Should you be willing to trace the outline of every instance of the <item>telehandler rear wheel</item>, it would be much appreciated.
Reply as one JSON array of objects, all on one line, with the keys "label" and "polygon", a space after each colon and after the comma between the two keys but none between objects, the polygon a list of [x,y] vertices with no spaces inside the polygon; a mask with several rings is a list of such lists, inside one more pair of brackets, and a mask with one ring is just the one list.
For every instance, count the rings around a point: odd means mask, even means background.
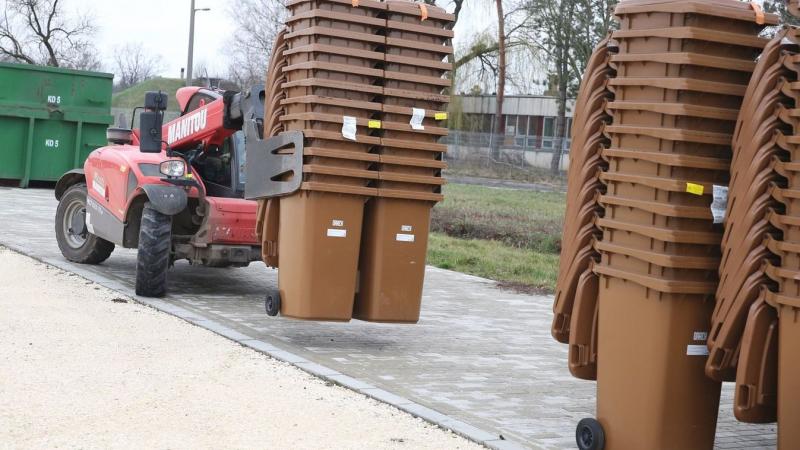
[{"label": "telehandler rear wheel", "polygon": [[172,217],[161,213],[154,209],[149,202],[144,205],[142,215],[138,246],[136,281],[135,291],[137,295],[149,297],[161,297],[166,293],[167,279],[167,272],[170,262]]},{"label": "telehandler rear wheel", "polygon": [[106,260],[114,250],[114,244],[90,233],[88,229],[86,208],[87,190],[85,183],[79,183],[72,186],[63,194],[57,208],[55,220],[55,231],[57,242],[62,254],[70,261],[85,264],[98,264]]}]

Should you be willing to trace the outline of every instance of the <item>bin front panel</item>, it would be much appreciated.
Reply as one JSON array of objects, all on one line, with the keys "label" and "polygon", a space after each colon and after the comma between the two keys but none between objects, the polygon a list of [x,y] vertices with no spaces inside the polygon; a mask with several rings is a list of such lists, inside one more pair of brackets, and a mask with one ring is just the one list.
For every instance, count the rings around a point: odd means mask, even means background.
[{"label": "bin front panel", "polygon": [[44,181],[56,181],[67,171],[72,168],[74,163],[75,141],[77,128],[75,123],[58,120],[44,120],[35,122],[33,136],[30,179]]},{"label": "bin front panel", "polygon": [[25,168],[25,155],[29,124],[29,119],[16,117],[0,116],[0,179],[20,179],[23,177]]}]

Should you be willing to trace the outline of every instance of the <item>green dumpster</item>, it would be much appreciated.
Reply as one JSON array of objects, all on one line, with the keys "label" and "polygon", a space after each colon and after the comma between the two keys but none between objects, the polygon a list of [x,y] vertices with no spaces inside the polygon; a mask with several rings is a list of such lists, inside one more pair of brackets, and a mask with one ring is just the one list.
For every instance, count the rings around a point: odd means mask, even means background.
[{"label": "green dumpster", "polygon": [[114,121],[110,113],[113,75],[109,74],[24,64],[0,63],[0,179],[20,180],[20,187],[27,187],[29,181],[54,181],[71,169],[81,167],[88,154],[96,148],[106,145],[106,128]]}]

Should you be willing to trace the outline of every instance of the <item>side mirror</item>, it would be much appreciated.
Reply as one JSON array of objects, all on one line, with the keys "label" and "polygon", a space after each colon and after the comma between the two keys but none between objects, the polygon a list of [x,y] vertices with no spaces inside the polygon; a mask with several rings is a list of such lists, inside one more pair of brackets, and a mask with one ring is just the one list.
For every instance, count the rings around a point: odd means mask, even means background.
[{"label": "side mirror", "polygon": [[163,112],[167,109],[168,95],[159,91],[157,92],[147,92],[145,95],[145,111],[140,114],[140,151],[146,153],[160,153],[162,148],[162,140]]}]

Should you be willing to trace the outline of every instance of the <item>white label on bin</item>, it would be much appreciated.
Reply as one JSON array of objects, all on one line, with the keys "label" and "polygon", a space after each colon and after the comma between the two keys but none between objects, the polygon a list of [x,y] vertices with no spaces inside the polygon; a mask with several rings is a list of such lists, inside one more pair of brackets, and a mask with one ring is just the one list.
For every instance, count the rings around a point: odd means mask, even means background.
[{"label": "white label on bin", "polygon": [[333,237],[342,238],[346,237],[347,231],[346,229],[334,229],[331,228],[327,229],[327,236],[329,237]]},{"label": "white label on bin", "polygon": [[708,334],[707,332],[699,331],[695,331],[693,334],[693,339],[694,341],[698,341],[705,342],[707,339]]},{"label": "white label on bin", "polygon": [[706,356],[709,354],[708,347],[705,345],[687,345],[686,355],[691,356]]},{"label": "white label on bin", "polygon": [[414,242],[415,238],[415,235],[411,234],[399,234],[399,232],[396,236],[396,240],[402,242]]},{"label": "white label on bin", "polygon": [[401,231],[404,232],[409,232],[413,231],[413,227],[410,225],[402,225],[401,227]]},{"label": "white label on bin", "polygon": [[424,126],[422,124],[424,118],[426,113],[426,109],[416,108],[412,108],[412,116],[410,122],[412,129],[417,130],[424,130]]},{"label": "white label on bin", "polygon": [[344,138],[355,141],[356,139],[356,128],[357,122],[355,117],[349,116],[343,116],[342,134]]},{"label": "white label on bin", "polygon": [[341,220],[336,219],[332,220],[332,226],[337,227],[343,227],[344,225],[344,221],[342,220]]},{"label": "white label on bin", "polygon": [[713,185],[713,200],[710,208],[712,213],[714,223],[724,223],[728,200],[728,186]]}]

